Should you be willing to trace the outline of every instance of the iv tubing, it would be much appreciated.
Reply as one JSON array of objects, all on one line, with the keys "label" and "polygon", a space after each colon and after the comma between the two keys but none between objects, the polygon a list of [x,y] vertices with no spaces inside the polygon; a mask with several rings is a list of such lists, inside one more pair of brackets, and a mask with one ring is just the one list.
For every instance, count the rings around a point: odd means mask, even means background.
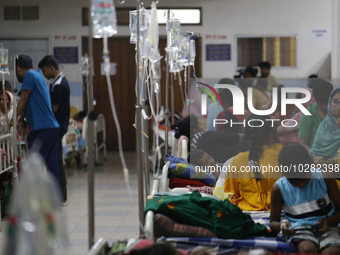
[{"label": "iv tubing", "polygon": [[110,101],[112,112],[116,127],[117,131],[118,140],[119,152],[120,157],[123,167],[124,176],[128,191],[130,196],[132,196],[131,194],[131,190],[129,182],[129,171],[126,165],[123,152],[122,139],[121,130],[119,122],[116,111],[113,94],[112,90],[112,86],[110,76],[110,64],[108,46],[107,47],[108,43],[107,44],[108,39],[106,33],[103,38],[104,44],[103,55],[104,63],[105,63],[104,67],[104,71],[105,71],[108,88]]},{"label": "iv tubing", "polygon": [[[159,173],[159,169],[158,167],[156,172],[155,170],[156,166],[156,156],[158,155],[158,163],[157,165],[160,166],[161,155],[159,145],[159,131],[158,122],[156,116],[158,116],[159,114],[159,93],[155,93],[157,110],[157,115],[155,113],[154,108],[152,105],[152,99],[151,95],[150,90],[152,90],[153,86],[153,79],[150,79],[150,87],[148,85],[147,88],[148,93],[151,112],[151,117],[153,116],[155,121],[156,135],[156,150],[154,154],[153,167],[153,173],[154,177],[158,177]],[[149,70],[151,73],[151,62],[149,65]]]},{"label": "iv tubing", "polygon": [[155,93],[157,109],[157,115],[153,111],[152,114],[155,120],[156,136],[156,150],[154,154],[154,157],[153,172],[154,177],[157,177],[159,174],[159,168],[157,168],[157,173],[155,170],[156,166],[156,155],[158,155],[158,163],[157,165],[160,166],[161,154],[159,146],[159,132],[158,121],[156,117],[156,116],[160,115],[159,114],[159,94],[157,93]]}]

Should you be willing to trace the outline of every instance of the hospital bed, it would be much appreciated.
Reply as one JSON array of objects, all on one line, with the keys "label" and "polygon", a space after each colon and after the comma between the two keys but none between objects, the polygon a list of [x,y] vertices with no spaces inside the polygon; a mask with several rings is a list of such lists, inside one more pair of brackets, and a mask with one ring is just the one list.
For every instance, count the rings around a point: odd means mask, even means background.
[{"label": "hospital bed", "polygon": [[[15,163],[16,163],[15,159],[14,146],[17,145],[20,149],[21,145],[20,140],[18,144],[14,130],[12,126],[10,129],[10,133],[6,134],[0,136],[0,146],[1,150],[0,169],[0,175],[5,174],[3,173],[11,172],[12,174],[12,181],[14,181],[13,175],[16,174],[17,176]],[[2,229],[2,224],[1,217],[2,219],[1,210],[1,202],[0,204],[0,232]],[[23,156],[24,152],[24,150],[21,151],[22,155],[19,156]]]},{"label": "hospital bed", "polygon": [[19,123],[17,124],[18,130],[16,136],[17,142],[17,146],[18,156],[20,159],[20,161],[23,161],[26,157],[28,152],[27,135],[27,129],[23,127],[23,123]]},{"label": "hospital bed", "polygon": [[[108,159],[107,158],[106,139],[106,130],[105,117],[103,114],[99,114],[96,121],[95,122],[95,127],[94,134],[95,132],[94,139],[95,150],[96,156],[96,162],[98,162],[99,158],[99,152],[102,148],[103,149],[104,155],[104,160]],[[83,121],[82,140],[85,141],[85,145],[83,141],[83,143],[79,143],[79,147],[83,147],[86,146],[86,153],[87,151],[87,147],[86,143],[87,135],[87,129],[88,117],[86,116]],[[98,136],[101,132],[102,134],[102,142],[100,145],[98,141]]]},{"label": "hospital bed", "polygon": [[[95,143],[96,159],[98,163],[99,155],[98,156],[100,150],[103,149],[104,156],[104,160],[108,159],[107,158],[106,139],[106,129],[105,118],[103,114],[99,114],[97,119],[95,122],[95,126],[96,138]],[[99,134],[102,133],[102,142],[103,143],[99,144],[98,139],[98,134]]]},{"label": "hospital bed", "polygon": [[62,142],[63,150],[63,158],[64,160],[69,157],[73,157],[76,156],[78,149],[78,133],[76,132],[77,124],[76,126],[76,121],[72,119],[70,119],[67,133],[63,136]]},{"label": "hospital bed", "polygon": [[[86,116],[83,121],[83,129],[81,135],[77,130],[77,122],[71,118],[69,121],[69,125],[67,133],[64,136],[62,140],[63,152],[63,156],[64,160],[68,158],[76,156],[79,153],[87,152],[87,147],[86,143],[87,135],[87,126],[88,120]],[[106,131],[105,118],[103,114],[100,114],[95,122],[95,134],[94,139],[96,160],[98,163],[99,155],[99,151],[103,149],[104,155],[104,160],[108,159],[107,158],[106,139]],[[102,134],[102,141],[100,145],[98,142],[98,135]]]},{"label": "hospital bed", "polygon": [[[158,137],[159,141],[159,147],[161,150],[164,146],[165,148],[165,130],[163,130],[158,127],[157,129],[156,124],[155,122],[153,125],[153,146],[152,151],[154,152],[152,155],[156,152],[157,148],[156,147],[156,140]],[[175,155],[176,149],[177,149],[176,138],[174,137],[174,133],[171,131],[169,131],[168,134],[168,142],[169,146],[171,149],[171,155]],[[153,158],[153,160],[156,160],[156,158]]]},{"label": "hospital bed", "polygon": [[[160,241],[168,242],[177,248],[189,251],[198,246],[206,247],[211,254],[233,254],[237,253],[241,250],[248,250],[257,248],[261,248],[273,252],[278,251],[284,253],[294,253],[298,251],[286,243],[281,238],[281,236],[275,237],[252,237],[240,239],[227,239],[215,238],[193,237],[180,237],[182,236],[174,237],[164,236],[157,240]],[[172,192],[169,188],[169,181],[168,176],[170,161],[168,161],[164,166],[160,179],[154,180],[151,191],[151,195],[164,192]],[[152,211],[147,211],[145,215],[145,233],[146,239],[154,241],[158,238],[155,235],[155,227],[156,213]],[[254,221],[254,222],[262,224],[269,228],[269,212],[243,212],[250,215]],[[182,190],[183,194],[187,194],[190,192],[184,189]],[[203,196],[210,196],[203,193],[200,194]],[[184,144],[188,142],[183,139]],[[173,189],[177,191],[181,189]]]},{"label": "hospital bed", "polygon": [[[153,185],[156,185],[155,188],[159,185],[159,188],[157,188],[161,192],[165,192],[169,191],[169,187],[168,170],[170,165],[170,161],[169,161],[163,166],[162,173],[162,174],[159,181],[158,179],[156,184],[155,181],[157,180],[155,180]],[[189,145],[187,140],[183,139],[181,142],[182,146],[182,150],[181,155],[178,155],[178,157],[185,159],[187,159],[189,153],[188,151]]]}]

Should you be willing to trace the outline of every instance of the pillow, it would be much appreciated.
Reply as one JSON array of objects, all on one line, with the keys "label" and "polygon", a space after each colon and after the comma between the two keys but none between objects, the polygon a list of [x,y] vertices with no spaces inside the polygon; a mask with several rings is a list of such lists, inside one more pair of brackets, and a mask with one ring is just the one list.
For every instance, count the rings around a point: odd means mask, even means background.
[{"label": "pillow", "polygon": [[182,224],[177,223],[171,219],[161,214],[156,214],[154,217],[154,238],[158,238],[163,236],[168,237],[192,237],[213,238],[217,238],[217,235],[210,231],[210,230],[200,227],[198,227]]},{"label": "pillow", "polygon": [[215,186],[217,179],[214,175],[205,171],[201,171],[200,168],[196,169],[196,166],[186,162],[181,162],[179,163],[171,163],[169,167],[168,174],[168,178],[175,177],[186,179],[198,180],[202,182],[207,186],[211,186],[211,187]]},{"label": "pillow", "polygon": [[179,157],[177,157],[170,155],[166,155],[167,160],[171,162],[169,163],[180,163],[185,162],[183,163],[188,163],[187,160]]},{"label": "pillow", "polygon": [[181,187],[187,187],[189,185],[193,187],[202,187],[206,184],[200,181],[187,179],[175,178],[170,178],[169,181],[169,188],[174,189],[172,188]]}]

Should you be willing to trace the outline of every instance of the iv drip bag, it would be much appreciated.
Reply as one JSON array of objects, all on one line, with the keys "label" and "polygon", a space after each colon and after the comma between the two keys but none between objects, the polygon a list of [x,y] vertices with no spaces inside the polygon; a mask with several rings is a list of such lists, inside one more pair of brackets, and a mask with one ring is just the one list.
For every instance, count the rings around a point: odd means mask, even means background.
[{"label": "iv drip bag", "polygon": [[162,58],[162,57],[159,52],[158,48],[159,40],[159,31],[157,15],[157,10],[156,3],[153,2],[151,6],[151,17],[150,26],[148,32],[149,33],[148,35],[150,46],[149,60],[152,62],[156,62]]},{"label": "iv drip bag", "polygon": [[8,49],[4,48],[0,42],[0,73],[5,74],[11,74],[9,73],[8,62]]},{"label": "iv drip bag", "polygon": [[110,37],[117,33],[117,24],[115,7],[113,1],[114,0],[92,0],[91,13],[92,20],[93,24],[93,36],[96,38],[101,38],[105,36]]},{"label": "iv drip bag", "polygon": [[180,20],[178,19],[174,19],[169,21],[168,21],[166,26],[167,32],[167,47],[164,49],[168,52],[173,51],[171,52],[176,52],[180,51],[179,45],[180,29]]}]

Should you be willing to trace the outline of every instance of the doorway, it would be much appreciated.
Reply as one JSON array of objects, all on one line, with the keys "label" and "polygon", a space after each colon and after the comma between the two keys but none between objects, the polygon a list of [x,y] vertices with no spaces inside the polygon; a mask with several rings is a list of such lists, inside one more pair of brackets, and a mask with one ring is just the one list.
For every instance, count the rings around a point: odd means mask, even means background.
[{"label": "doorway", "polygon": [[[129,37],[117,37],[115,36],[108,39],[108,46],[110,54],[110,62],[116,63],[116,74],[111,77],[112,88],[117,114],[122,132],[123,150],[136,150],[136,141],[135,128],[133,127],[135,115],[135,110],[134,106],[136,102],[135,89],[136,78],[135,45],[129,44]],[[94,98],[96,102],[94,109],[96,112],[104,114],[106,122],[106,136],[108,150],[118,150],[118,141],[116,127],[112,115],[107,86],[106,77],[101,74],[101,69],[103,45],[102,39],[93,39],[93,57],[94,65],[93,88]],[[201,78],[202,68],[202,64],[201,54],[202,50],[201,39],[197,37],[196,42],[196,57],[195,62],[196,76]],[[174,103],[175,112],[181,112],[183,106],[179,83],[178,79],[173,81],[175,98]],[[162,104],[165,105],[166,67],[165,58],[163,57],[161,61],[162,78],[161,79],[161,96]],[[165,56],[166,38],[160,38],[159,43],[160,55]],[[82,55],[88,52],[88,37],[82,37]],[[83,98],[84,110],[87,110],[87,97],[85,92]],[[182,80],[184,80],[183,72],[181,72]],[[171,101],[169,98],[169,108]]]}]

